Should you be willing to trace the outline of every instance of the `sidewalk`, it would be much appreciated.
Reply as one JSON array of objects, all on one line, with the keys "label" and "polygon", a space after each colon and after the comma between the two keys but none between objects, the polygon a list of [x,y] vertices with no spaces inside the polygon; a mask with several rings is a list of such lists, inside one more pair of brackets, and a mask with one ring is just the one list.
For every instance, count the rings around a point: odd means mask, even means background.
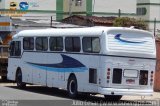
[{"label": "sidewalk", "polygon": [[153,96],[123,96],[121,100],[142,100],[140,99],[145,100],[160,100],[160,92],[155,92],[154,91]]}]

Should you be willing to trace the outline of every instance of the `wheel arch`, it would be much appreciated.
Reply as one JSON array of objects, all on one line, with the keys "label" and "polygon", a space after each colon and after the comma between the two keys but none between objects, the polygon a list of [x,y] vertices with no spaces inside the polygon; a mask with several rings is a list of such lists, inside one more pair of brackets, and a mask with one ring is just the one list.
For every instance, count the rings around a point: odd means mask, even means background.
[{"label": "wheel arch", "polygon": [[75,73],[70,73],[69,78],[68,76],[68,81],[72,76],[76,78],[77,81],[77,79]]},{"label": "wheel arch", "polygon": [[68,77],[67,84],[66,86],[68,90],[68,86],[69,80],[71,77],[75,77],[77,84],[77,91],[78,89],[78,81],[75,73],[70,73]]}]

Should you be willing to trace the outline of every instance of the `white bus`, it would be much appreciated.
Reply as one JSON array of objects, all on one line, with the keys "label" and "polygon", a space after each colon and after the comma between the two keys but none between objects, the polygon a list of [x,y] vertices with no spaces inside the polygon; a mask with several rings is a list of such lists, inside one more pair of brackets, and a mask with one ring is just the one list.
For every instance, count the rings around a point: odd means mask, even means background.
[{"label": "white bus", "polygon": [[91,27],[89,28],[82,28],[60,29],[26,30],[22,31],[13,36],[13,39],[10,45],[10,56],[8,62],[8,73],[7,78],[17,82],[17,86],[21,88],[25,87],[26,83],[39,84],[44,86],[60,88],[68,91],[69,97],[76,97],[78,93],[101,94],[107,99],[120,100],[123,95],[133,95],[146,96],[152,95],[153,91],[153,81],[156,62],[156,55],[155,40],[154,36],[150,33],[146,31],[131,28],[115,27]]}]

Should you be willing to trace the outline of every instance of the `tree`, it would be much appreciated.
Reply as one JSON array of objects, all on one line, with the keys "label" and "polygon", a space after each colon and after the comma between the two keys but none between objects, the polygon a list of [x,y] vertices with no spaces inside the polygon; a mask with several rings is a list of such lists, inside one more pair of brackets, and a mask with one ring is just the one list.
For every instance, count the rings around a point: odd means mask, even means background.
[{"label": "tree", "polygon": [[129,27],[134,26],[136,28],[146,30],[148,26],[147,25],[145,22],[146,21],[140,20],[142,19],[138,20],[134,18],[122,17],[119,18],[116,18],[113,23],[113,26],[124,27]]}]

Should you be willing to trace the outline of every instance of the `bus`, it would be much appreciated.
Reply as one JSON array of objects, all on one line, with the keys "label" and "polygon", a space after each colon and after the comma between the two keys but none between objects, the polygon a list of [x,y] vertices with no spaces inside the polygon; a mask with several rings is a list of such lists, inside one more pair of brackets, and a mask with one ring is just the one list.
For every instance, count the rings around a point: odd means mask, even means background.
[{"label": "bus", "polygon": [[100,27],[95,27],[79,28],[53,29],[49,29],[25,30],[20,32],[13,36],[13,40],[11,41],[10,46],[8,64],[8,71],[7,78],[10,80],[16,81],[18,87],[22,88],[26,86],[26,84],[36,84],[44,86],[65,89],[68,93],[69,97],[73,98],[77,96],[78,93],[91,94],[98,94],[103,95],[108,100],[120,100],[123,95],[129,95],[150,96],[153,94],[154,74],[156,63],[156,55],[155,38],[150,32],[138,29],[121,27]]}]

